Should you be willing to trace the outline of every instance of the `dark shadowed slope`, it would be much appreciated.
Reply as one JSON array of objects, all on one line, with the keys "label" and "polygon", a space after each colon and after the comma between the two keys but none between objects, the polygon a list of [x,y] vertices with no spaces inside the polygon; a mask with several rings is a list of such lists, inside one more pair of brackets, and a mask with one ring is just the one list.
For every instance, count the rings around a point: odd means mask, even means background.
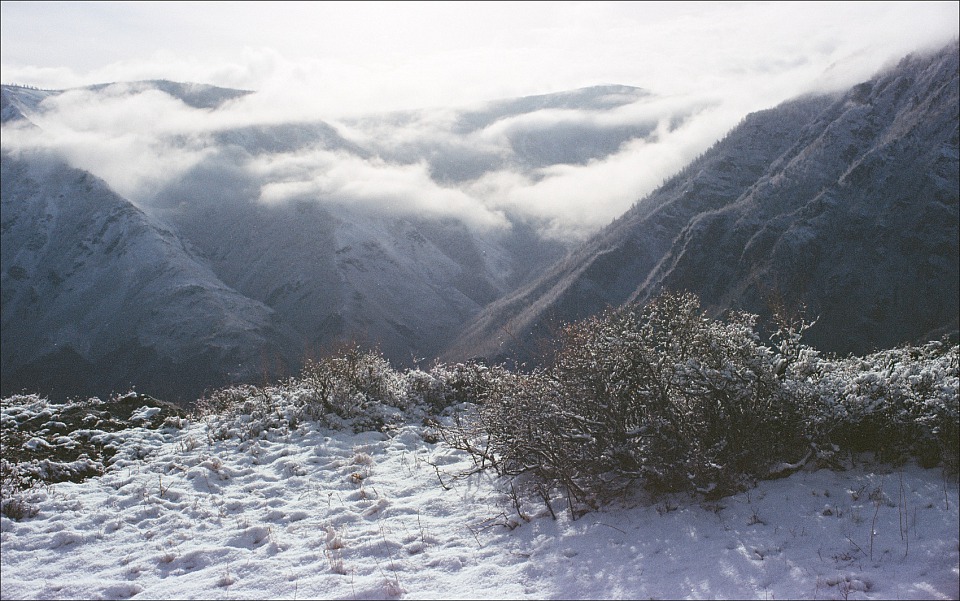
[{"label": "dark shadowed slope", "polygon": [[205,388],[236,379],[254,379],[281,360],[273,311],[225,286],[172,232],[154,221],[89,173],[69,167],[56,159],[37,155],[16,157],[4,152],[2,162],[2,395],[18,392],[23,388],[57,397],[128,390],[135,385],[140,392],[191,401]]}]

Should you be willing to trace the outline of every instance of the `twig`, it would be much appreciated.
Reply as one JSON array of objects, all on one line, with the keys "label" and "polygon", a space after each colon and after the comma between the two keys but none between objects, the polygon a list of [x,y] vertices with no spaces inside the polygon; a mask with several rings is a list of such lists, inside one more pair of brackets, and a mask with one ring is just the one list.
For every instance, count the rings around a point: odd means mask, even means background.
[{"label": "twig", "polygon": [[[866,555],[866,554],[859,545],[858,545],[848,536],[846,536],[847,540],[855,547],[864,555]],[[872,539],[873,537],[871,535],[871,560],[872,558]]]},{"label": "twig", "polygon": [[425,532],[421,520],[420,510],[418,507],[417,512],[417,517],[418,527],[420,531],[420,536],[422,544],[426,545],[425,536]]},{"label": "twig", "polygon": [[475,539],[478,545],[478,548],[482,548],[483,546],[479,540],[477,533],[471,526],[467,525],[465,526]]},{"label": "twig", "polygon": [[452,487],[447,486],[443,481],[440,473],[439,466],[435,463],[428,461],[425,462],[434,468],[439,481],[442,488],[447,491],[452,490]]},{"label": "twig", "polygon": [[907,557],[909,550],[909,514],[907,496],[903,481],[903,474],[901,470],[899,475],[900,481],[900,502],[898,506],[898,512],[900,516],[901,527],[901,536],[902,540],[905,540],[906,545],[904,557]]},{"label": "twig", "polygon": [[614,526],[601,522],[596,522],[600,525],[603,525],[618,531],[619,532],[623,534],[626,534],[626,532]]},{"label": "twig", "polygon": [[942,468],[941,473],[942,485],[944,496],[944,509],[949,511],[949,502],[947,490],[946,479],[946,468]]}]

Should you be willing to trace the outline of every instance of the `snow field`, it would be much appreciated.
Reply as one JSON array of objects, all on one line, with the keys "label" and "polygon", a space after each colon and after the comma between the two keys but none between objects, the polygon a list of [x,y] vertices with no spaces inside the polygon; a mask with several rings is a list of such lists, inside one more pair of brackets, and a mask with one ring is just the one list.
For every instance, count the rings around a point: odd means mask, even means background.
[{"label": "snow field", "polygon": [[130,429],[126,447],[152,443],[155,451],[143,460],[124,454],[102,478],[43,487],[33,495],[39,514],[19,522],[2,517],[2,598],[273,598],[277,599],[626,598],[958,598],[959,588],[958,485],[938,469],[855,467],[845,472],[802,471],[786,479],[760,482],[756,489],[704,504],[685,496],[639,497],[574,520],[555,501],[556,521],[540,501],[513,499],[504,485],[488,473],[458,476],[474,466],[466,454],[422,440],[419,426],[407,425],[381,434],[299,430],[248,441],[209,441],[204,424],[195,423],[157,443],[144,429]]}]

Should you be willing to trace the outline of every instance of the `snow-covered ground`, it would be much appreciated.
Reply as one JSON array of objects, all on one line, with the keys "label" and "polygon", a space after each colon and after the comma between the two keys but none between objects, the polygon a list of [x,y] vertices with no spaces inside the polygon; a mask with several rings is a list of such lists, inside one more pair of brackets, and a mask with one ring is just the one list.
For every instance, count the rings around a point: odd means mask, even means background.
[{"label": "snow-covered ground", "polygon": [[960,594],[960,547],[957,482],[936,469],[858,464],[845,471],[802,471],[782,480],[764,481],[745,493],[708,503],[682,496],[635,499],[574,519],[556,502],[556,521],[541,502],[525,501],[517,508],[490,472],[456,478],[474,465],[468,456],[423,436],[423,426],[407,425],[381,433],[353,434],[307,426],[254,441],[210,440],[205,423],[195,422],[179,430],[126,430],[121,452],[105,475],[78,484],[64,483],[38,488],[31,499],[39,513],[19,521],[2,517],[2,597],[6,599],[109,598],[408,599],[559,598],[957,599]]}]

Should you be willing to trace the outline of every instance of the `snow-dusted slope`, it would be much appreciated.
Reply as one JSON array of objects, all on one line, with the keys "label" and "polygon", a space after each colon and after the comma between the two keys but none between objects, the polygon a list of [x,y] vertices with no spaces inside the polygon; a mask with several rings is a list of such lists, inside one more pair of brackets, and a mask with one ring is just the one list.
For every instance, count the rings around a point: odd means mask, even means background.
[{"label": "snow-dusted slope", "polygon": [[[504,483],[476,469],[470,457],[424,435],[424,427],[411,423],[380,432],[353,434],[304,424],[294,432],[269,432],[251,441],[210,437],[208,423],[183,421],[183,429],[133,427],[109,438],[119,451],[105,474],[77,484],[66,482],[34,489],[27,494],[31,515],[20,520],[0,516],[0,540],[3,544],[1,594],[4,599],[234,599],[238,598],[329,599],[956,599],[958,594],[958,484],[938,469],[858,463],[846,471],[806,470],[714,502],[677,495],[638,495],[576,519],[558,508],[555,520],[537,498],[512,498]],[[26,408],[42,417],[43,404]]]},{"label": "snow-dusted slope", "polygon": [[954,46],[933,57],[907,57],[893,70],[853,88],[802,130],[797,142],[745,193],[719,211],[701,215],[687,224],[670,250],[634,295],[643,301],[660,288],[697,288],[705,301],[717,307],[742,306],[759,312],[772,303],[782,303],[788,311],[805,305],[809,314],[821,318],[810,334],[810,341],[824,349],[858,353],[956,332],[960,305],[960,96],[958,47]]},{"label": "snow-dusted slope", "polygon": [[460,223],[374,215],[344,207],[323,207],[311,201],[273,206],[241,201],[228,207],[219,204],[192,207],[169,217],[209,260],[217,275],[234,289],[271,307],[296,332],[295,349],[306,357],[322,354],[341,342],[356,341],[380,348],[388,357],[402,364],[436,355],[442,343],[455,337],[461,324],[508,289],[509,258],[499,245],[483,241]]},{"label": "snow-dusted slope", "polygon": [[935,55],[907,58],[896,67],[838,97],[807,97],[750,116],[712,149],[538,280],[490,305],[449,349],[448,358],[472,356],[536,358],[538,337],[550,335],[558,322],[573,320],[631,300],[645,300],[663,289],[695,291],[712,310],[742,309],[768,316],[779,306],[789,313],[806,308],[808,317],[821,317],[807,341],[826,350],[857,353],[957,331],[960,279],[958,260],[958,51],[955,44]]},{"label": "snow-dusted slope", "polygon": [[241,98],[251,93],[250,91],[226,88],[205,84],[190,82],[177,82],[166,80],[143,80],[134,82],[101,84],[78,88],[97,92],[109,88],[122,89],[124,93],[136,93],[149,90],[162,92],[181,101],[188,106],[200,109],[215,109],[231,100]]},{"label": "snow-dusted slope", "polygon": [[[230,89],[205,84],[173,82],[166,80],[145,80],[120,84],[101,84],[74,89],[97,92],[110,88],[121,87],[125,93],[136,93],[150,90],[162,92],[181,101],[188,106],[201,109],[214,109],[227,102],[248,95],[249,91]],[[48,98],[57,96],[66,90],[46,90],[14,85],[4,85],[0,106],[2,113],[1,122],[5,123],[11,120],[29,118],[26,116],[40,109],[40,104]]]},{"label": "snow-dusted slope", "polygon": [[8,86],[4,85],[0,94],[0,123],[23,120],[28,120],[26,115],[38,110],[39,105],[47,98],[59,92],[18,86]]},{"label": "snow-dusted slope", "polygon": [[2,154],[2,377],[4,394],[26,388],[56,395],[99,394],[136,385],[143,391],[167,396],[194,395],[204,387],[261,373],[263,360],[280,354],[273,313],[267,306],[242,296],[222,283],[184,244],[178,236],[111,191],[101,180],[52,158],[38,155],[16,157]]}]

